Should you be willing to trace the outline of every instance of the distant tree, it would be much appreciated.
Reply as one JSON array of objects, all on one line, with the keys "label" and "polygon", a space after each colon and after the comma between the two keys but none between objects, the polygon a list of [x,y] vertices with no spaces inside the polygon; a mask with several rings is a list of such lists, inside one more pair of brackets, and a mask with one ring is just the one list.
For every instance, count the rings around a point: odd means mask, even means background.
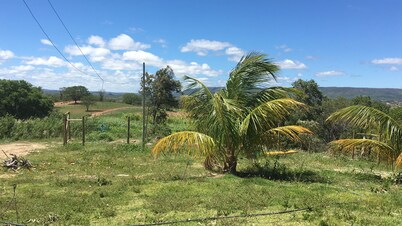
[{"label": "distant tree", "polygon": [[86,108],[87,113],[89,110],[89,108],[90,106],[95,104],[96,103],[96,99],[97,99],[94,95],[91,94],[87,95],[81,98],[82,103]]},{"label": "distant tree", "polygon": [[298,79],[298,80],[292,83],[293,88],[295,88],[301,91],[301,92],[295,99],[306,104],[310,107],[309,111],[306,113],[304,113],[304,117],[301,117],[302,120],[317,120],[317,118],[321,115],[322,111],[322,101],[324,100],[324,96],[320,90],[318,88],[318,84],[313,80],[306,81],[301,79]]},{"label": "distant tree", "polygon": [[[326,120],[331,114],[343,108],[349,107],[349,106],[353,105],[353,102],[349,99],[342,97],[338,97],[334,98],[329,98],[324,100],[322,105],[323,111],[322,116],[322,120]],[[327,142],[340,138],[342,134],[346,133],[350,133],[350,129],[347,124],[343,123],[332,123],[328,122],[323,124],[323,131],[320,136]]]},{"label": "distant tree", "polygon": [[25,81],[21,80],[17,81],[11,80],[0,80],[0,118],[8,114],[18,119],[26,119],[32,117],[44,117],[48,115],[52,112],[53,108],[53,104],[52,99],[44,95],[40,87],[35,87],[31,84]]},{"label": "distant tree", "polygon": [[166,120],[167,116],[166,111],[170,110],[171,108],[178,107],[179,101],[174,97],[173,93],[181,91],[181,85],[180,81],[174,79],[174,73],[172,69],[168,66],[165,68],[158,70],[155,75],[149,75],[146,82],[146,92],[150,94],[149,98],[150,110],[151,117],[153,125],[164,124]]},{"label": "distant tree", "polygon": [[371,97],[369,96],[358,96],[354,98],[353,97],[352,101],[354,105],[360,105],[365,106],[372,107],[385,113],[389,113],[390,108],[391,107],[382,102],[371,99]]},{"label": "distant tree", "polygon": [[105,97],[105,90],[101,89],[99,92],[99,101],[103,102]]},{"label": "distant tree", "polygon": [[389,115],[401,124],[402,124],[402,107],[393,107],[395,108],[391,108],[389,114]]},{"label": "distant tree", "polygon": [[132,93],[127,93],[123,95],[123,102],[127,104],[134,105],[141,105],[142,101],[142,99],[140,95]]},{"label": "distant tree", "polygon": [[78,100],[81,100],[81,98],[90,94],[87,88],[83,86],[71,86],[73,87],[68,87],[64,88],[63,94],[64,92],[64,97],[74,101],[75,103],[76,104]]}]

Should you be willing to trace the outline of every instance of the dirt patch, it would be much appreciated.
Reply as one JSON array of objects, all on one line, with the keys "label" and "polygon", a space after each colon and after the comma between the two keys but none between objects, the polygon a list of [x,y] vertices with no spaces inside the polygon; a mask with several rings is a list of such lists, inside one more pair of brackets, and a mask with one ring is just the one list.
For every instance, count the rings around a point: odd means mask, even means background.
[{"label": "dirt patch", "polygon": [[97,112],[95,112],[91,113],[91,117],[99,116],[104,114],[111,113],[111,112],[121,110],[133,108],[134,107],[121,107],[119,108],[115,108],[101,111]]},{"label": "dirt patch", "polygon": [[[7,155],[14,154],[18,156],[24,156],[30,153],[40,149],[44,149],[48,147],[48,145],[46,144],[41,143],[23,142],[13,142],[15,143],[4,144],[0,144],[0,150],[4,151]],[[5,159],[7,158],[2,151],[0,151],[0,159]]]},{"label": "dirt patch", "polygon": [[[68,105],[73,105],[76,103],[73,101],[66,101],[62,102],[55,102],[54,105],[56,107]],[[81,103],[79,102],[81,101],[77,101],[77,104]]]},{"label": "dirt patch", "polygon": [[367,173],[375,175],[381,176],[381,178],[388,178],[392,176],[392,172],[383,171],[375,170],[374,170],[370,172],[365,171],[361,169],[355,168],[335,168],[334,171],[344,173]]},{"label": "dirt patch", "polygon": [[168,116],[177,117],[186,117],[188,114],[185,112],[180,111],[178,112],[169,111],[168,113],[167,111]]}]

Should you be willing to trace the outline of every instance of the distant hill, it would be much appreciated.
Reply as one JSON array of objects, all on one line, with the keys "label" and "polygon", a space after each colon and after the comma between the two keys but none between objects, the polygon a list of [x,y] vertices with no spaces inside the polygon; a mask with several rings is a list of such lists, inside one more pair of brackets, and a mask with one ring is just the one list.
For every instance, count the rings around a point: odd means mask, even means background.
[{"label": "distant hill", "polygon": [[[375,100],[387,102],[395,102],[402,103],[402,89],[388,88],[365,88],[343,87],[319,87],[320,91],[326,96],[331,98],[338,97],[343,97],[351,99],[357,96],[369,96]],[[105,98],[109,99],[113,99],[117,100],[121,99],[124,93],[112,92],[106,92]],[[55,94],[59,94],[59,90],[48,90],[44,89],[43,92],[47,93],[55,95]],[[208,87],[214,93],[223,88],[221,87]],[[183,93],[184,95],[188,95],[196,90],[185,90]],[[181,96],[178,92],[175,96]],[[90,92],[96,94],[99,92]]]},{"label": "distant hill", "polygon": [[[365,88],[343,87],[319,87],[319,90],[326,96],[330,98],[339,97],[343,97],[351,99],[357,96],[369,96],[375,100],[383,101],[388,102],[402,102],[402,89],[386,88]],[[208,87],[213,93],[219,91],[223,87]],[[195,90],[187,90],[182,93],[186,96]]]},{"label": "distant hill", "polygon": [[372,99],[381,101],[392,102],[402,102],[402,89],[386,88],[364,88],[344,87],[319,87],[320,91],[326,96],[331,98],[338,97],[343,97],[351,99],[357,96],[370,96]]}]

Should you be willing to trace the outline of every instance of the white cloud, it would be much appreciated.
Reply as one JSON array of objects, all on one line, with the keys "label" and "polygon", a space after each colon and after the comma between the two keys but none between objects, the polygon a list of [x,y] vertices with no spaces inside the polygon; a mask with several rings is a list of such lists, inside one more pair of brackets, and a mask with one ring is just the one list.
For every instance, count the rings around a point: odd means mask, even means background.
[{"label": "white cloud", "polygon": [[128,30],[129,32],[134,33],[140,33],[144,32],[144,29],[143,29],[139,27],[130,27]]},{"label": "white cloud", "polygon": [[284,50],[282,51],[284,52],[290,52],[293,50],[286,45],[284,43],[283,45],[277,46],[276,49]]},{"label": "white cloud", "polygon": [[219,51],[231,46],[233,46],[231,44],[227,42],[213,41],[204,39],[200,39],[196,40],[193,39],[181,48],[181,52],[195,52],[197,55],[202,56],[206,56],[208,53],[208,51]]},{"label": "white cloud", "polygon": [[28,71],[31,71],[35,69],[36,68],[30,65],[20,65],[18,66],[12,66],[8,68],[1,68],[0,70],[0,74],[8,75],[12,75],[24,73]]},{"label": "white cloud", "polygon": [[190,76],[199,75],[204,75],[212,77],[217,76],[223,73],[223,71],[221,70],[214,70],[207,64],[199,64],[195,62],[192,62],[189,64],[183,61],[179,60],[171,60],[166,62],[166,64],[170,66],[174,71],[176,75],[192,75]]},{"label": "white cloud", "polygon": [[331,70],[333,71],[329,71],[319,72],[315,74],[318,77],[327,77],[336,76],[340,76],[344,75],[344,72],[338,71],[337,71]]},{"label": "white cloud", "polygon": [[105,42],[103,38],[99,36],[93,35],[89,37],[88,40],[88,44],[93,45],[100,46],[98,47],[103,47],[105,46]]},{"label": "white cloud", "polygon": [[53,44],[47,39],[41,39],[40,42],[45,45],[53,46]]},{"label": "white cloud", "polygon": [[140,70],[142,67],[142,65],[137,62],[127,62],[123,60],[114,58],[108,58],[102,62],[102,69],[111,70]]},{"label": "white cloud", "polygon": [[308,55],[310,56],[306,56],[306,59],[311,60],[315,60],[320,59],[316,56]]},{"label": "white cloud", "polygon": [[381,59],[375,59],[371,61],[374,64],[383,64],[398,65],[402,65],[402,58],[385,58]]},{"label": "white cloud", "polygon": [[26,62],[25,63],[29,65],[43,65],[53,67],[61,67],[66,66],[66,62],[63,60],[59,58],[54,56],[50,56],[49,58],[34,58]]},{"label": "white cloud", "polygon": [[135,61],[142,64],[144,62],[149,65],[157,67],[163,67],[163,60],[159,57],[151,53],[140,50],[138,51],[130,51],[123,53],[123,60]]},{"label": "white cloud", "polygon": [[284,61],[277,62],[276,64],[282,69],[304,69],[308,67],[305,64],[298,61],[294,61],[289,59],[285,59]]},{"label": "white cloud", "polygon": [[388,69],[391,71],[399,71],[399,68],[395,66],[392,66]]},{"label": "white cloud", "polygon": [[15,57],[14,53],[12,51],[8,50],[1,50],[0,48],[0,63],[5,60],[10,59]]},{"label": "white cloud", "polygon": [[241,58],[241,57],[245,55],[245,52],[241,49],[237,47],[233,47],[235,46],[231,47],[230,47],[225,50],[226,55],[230,56],[229,57],[230,62],[231,61],[238,62]]},{"label": "white cloud", "polygon": [[137,42],[134,40],[129,36],[125,34],[120,34],[120,35],[116,37],[111,39],[108,44],[109,48],[113,50],[142,50],[150,48],[150,45],[141,43],[142,42]]},{"label": "white cloud", "polygon": [[228,42],[215,41],[203,39],[197,39],[195,40],[193,39],[180,49],[181,52],[195,52],[197,55],[202,56],[206,56],[211,52],[216,52],[223,51],[223,55],[224,54],[228,56],[230,61],[239,61],[241,58],[245,53],[243,50],[235,46]]},{"label": "white cloud", "polygon": [[85,55],[90,56],[90,60],[95,62],[99,62],[105,60],[107,55],[111,54],[111,51],[108,49],[99,47],[99,48],[94,47],[90,46],[81,46],[80,49],[76,46],[74,45],[69,45],[64,48],[64,50],[65,52],[73,56],[77,56],[82,55],[81,50]]},{"label": "white cloud", "polygon": [[165,40],[161,38],[160,39],[154,40],[154,42],[159,44],[163,47],[161,48],[167,48],[167,44],[166,40]]}]

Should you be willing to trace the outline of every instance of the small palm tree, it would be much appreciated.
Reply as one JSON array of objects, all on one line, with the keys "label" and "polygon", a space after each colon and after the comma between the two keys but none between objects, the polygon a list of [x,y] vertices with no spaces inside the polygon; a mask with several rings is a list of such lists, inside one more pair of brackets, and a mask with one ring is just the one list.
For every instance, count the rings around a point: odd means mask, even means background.
[{"label": "small palm tree", "polygon": [[[362,139],[342,139],[331,142],[330,144],[335,146],[346,152],[352,152],[356,149],[368,150],[372,150],[376,152],[378,156],[390,161],[398,166],[402,165],[402,125],[400,124],[390,116],[383,112],[374,108],[365,106],[355,105],[340,110],[330,115],[327,121],[332,122],[342,122],[354,127],[356,127],[365,131],[364,136]],[[369,139],[363,138],[368,137]]]},{"label": "small palm tree", "polygon": [[305,108],[304,104],[290,98],[291,88],[274,87],[266,88],[271,80],[276,79],[279,68],[262,54],[252,52],[241,59],[234,69],[230,72],[226,87],[214,94],[199,80],[186,76],[185,80],[190,82],[189,88],[196,90],[185,100],[184,107],[193,123],[196,131],[188,131],[178,132],[159,140],[152,150],[153,155],[165,151],[185,151],[201,154],[206,157],[204,165],[207,169],[218,168],[225,172],[236,173],[237,161],[239,154],[252,158],[274,146],[280,134],[293,140],[300,140],[298,134],[303,133],[312,133],[307,129],[300,126],[280,126],[289,114],[296,109]]}]

